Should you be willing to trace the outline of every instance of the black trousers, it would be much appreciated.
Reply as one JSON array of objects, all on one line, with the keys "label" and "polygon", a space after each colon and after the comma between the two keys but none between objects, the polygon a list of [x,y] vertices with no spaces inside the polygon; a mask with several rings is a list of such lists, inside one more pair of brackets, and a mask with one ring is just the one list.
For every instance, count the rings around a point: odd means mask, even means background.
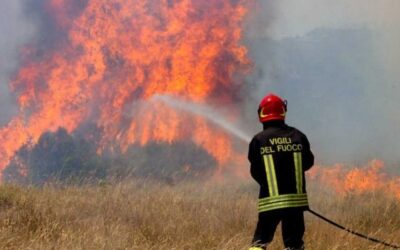
[{"label": "black trousers", "polygon": [[275,210],[259,213],[259,217],[252,244],[254,246],[266,247],[268,243],[272,241],[278,224],[281,222],[282,234],[284,244],[285,248],[294,249],[303,249],[304,246],[303,237],[305,230],[303,210],[301,210],[294,208],[288,208],[284,209]]}]

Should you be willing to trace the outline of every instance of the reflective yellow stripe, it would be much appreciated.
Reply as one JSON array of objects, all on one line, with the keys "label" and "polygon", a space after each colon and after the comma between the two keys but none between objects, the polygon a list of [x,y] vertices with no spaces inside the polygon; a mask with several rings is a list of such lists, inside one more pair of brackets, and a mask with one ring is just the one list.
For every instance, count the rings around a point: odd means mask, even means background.
[{"label": "reflective yellow stripe", "polygon": [[262,204],[260,203],[258,207],[273,206],[277,204],[287,203],[287,204],[306,202],[307,204],[308,200],[309,199],[300,199],[298,200],[284,200],[272,203],[262,203]]},{"label": "reflective yellow stripe", "polygon": [[294,200],[303,199],[307,199],[307,194],[284,194],[286,195],[281,195],[274,197],[268,197],[259,199],[259,203],[267,203],[278,202],[284,200]]},{"label": "reflective yellow stripe", "polygon": [[271,174],[270,169],[269,162],[266,155],[263,156],[264,162],[264,163],[266,174],[268,187],[269,191],[269,195],[272,196],[273,196],[273,189],[272,185]]},{"label": "reflective yellow stripe", "polygon": [[300,207],[304,207],[308,206],[308,201],[301,201],[297,202],[289,201],[284,201],[286,202],[282,202],[274,204],[262,206],[258,208],[259,213],[260,212],[263,212],[277,209],[286,208]]},{"label": "reflective yellow stripe", "polygon": [[307,194],[287,194],[285,195],[281,195],[274,197],[268,197],[260,199],[258,204],[258,208],[259,212],[262,212],[276,209],[294,207],[301,207],[308,206],[308,201]]},{"label": "reflective yellow stripe", "polygon": [[299,194],[303,193],[303,173],[302,160],[302,156],[301,152],[295,152],[294,155],[295,172],[296,178],[296,183],[297,193]]},{"label": "reflective yellow stripe", "polygon": [[279,195],[279,191],[278,188],[276,175],[275,171],[275,167],[273,157],[272,155],[268,155],[269,164],[271,168],[272,178],[273,186],[275,191],[275,195],[273,196],[277,196]]},{"label": "reflective yellow stripe", "polygon": [[275,171],[275,168],[273,160],[272,155],[263,155],[264,162],[266,174],[267,176],[268,187],[270,196],[278,196],[278,189]]},{"label": "reflective yellow stripe", "polygon": [[307,206],[308,204],[308,200],[304,200],[302,201],[284,201],[276,203],[260,206],[257,208],[262,209],[267,209],[278,208],[288,207],[297,206]]}]

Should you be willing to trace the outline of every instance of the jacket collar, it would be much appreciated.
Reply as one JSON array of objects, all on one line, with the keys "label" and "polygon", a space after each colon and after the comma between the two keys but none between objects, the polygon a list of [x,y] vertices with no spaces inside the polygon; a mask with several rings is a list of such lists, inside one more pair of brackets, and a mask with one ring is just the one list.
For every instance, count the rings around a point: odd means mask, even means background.
[{"label": "jacket collar", "polygon": [[263,124],[263,128],[264,130],[271,127],[282,127],[286,126],[285,122],[280,120],[275,120],[271,121],[265,122]]}]

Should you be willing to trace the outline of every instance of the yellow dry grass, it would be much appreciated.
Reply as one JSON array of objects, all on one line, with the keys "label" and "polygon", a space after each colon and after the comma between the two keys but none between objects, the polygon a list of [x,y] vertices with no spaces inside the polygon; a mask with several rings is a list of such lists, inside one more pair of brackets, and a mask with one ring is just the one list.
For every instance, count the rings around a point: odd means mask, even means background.
[{"label": "yellow dry grass", "polygon": [[[257,217],[257,186],[251,182],[232,181],[228,183],[183,183],[172,186],[143,180],[128,181],[82,186],[67,186],[55,185],[38,188],[0,185],[0,249],[158,249],[221,249],[225,250],[246,249],[252,237]],[[337,196],[326,190],[321,190],[316,183],[309,188],[310,203],[316,210],[354,229],[392,242],[399,241],[400,229],[400,212],[399,201],[382,193],[377,194]],[[382,246],[373,244],[340,231],[307,214],[305,239],[307,249],[387,249]],[[270,249],[283,249],[279,229]]]}]

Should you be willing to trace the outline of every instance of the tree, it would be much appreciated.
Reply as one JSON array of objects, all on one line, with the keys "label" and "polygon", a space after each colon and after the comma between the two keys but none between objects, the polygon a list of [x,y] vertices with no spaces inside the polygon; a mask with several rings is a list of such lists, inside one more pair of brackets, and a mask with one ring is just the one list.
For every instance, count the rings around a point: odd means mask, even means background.
[{"label": "tree", "polygon": [[84,181],[90,179],[104,178],[106,174],[106,164],[96,152],[95,145],[82,137],[70,135],[65,129],[60,128],[55,132],[48,132],[43,134],[39,139],[38,143],[32,147],[25,145],[17,152],[7,168],[5,178],[12,181],[21,181],[25,176],[25,182],[35,184],[41,184],[50,181]]}]

